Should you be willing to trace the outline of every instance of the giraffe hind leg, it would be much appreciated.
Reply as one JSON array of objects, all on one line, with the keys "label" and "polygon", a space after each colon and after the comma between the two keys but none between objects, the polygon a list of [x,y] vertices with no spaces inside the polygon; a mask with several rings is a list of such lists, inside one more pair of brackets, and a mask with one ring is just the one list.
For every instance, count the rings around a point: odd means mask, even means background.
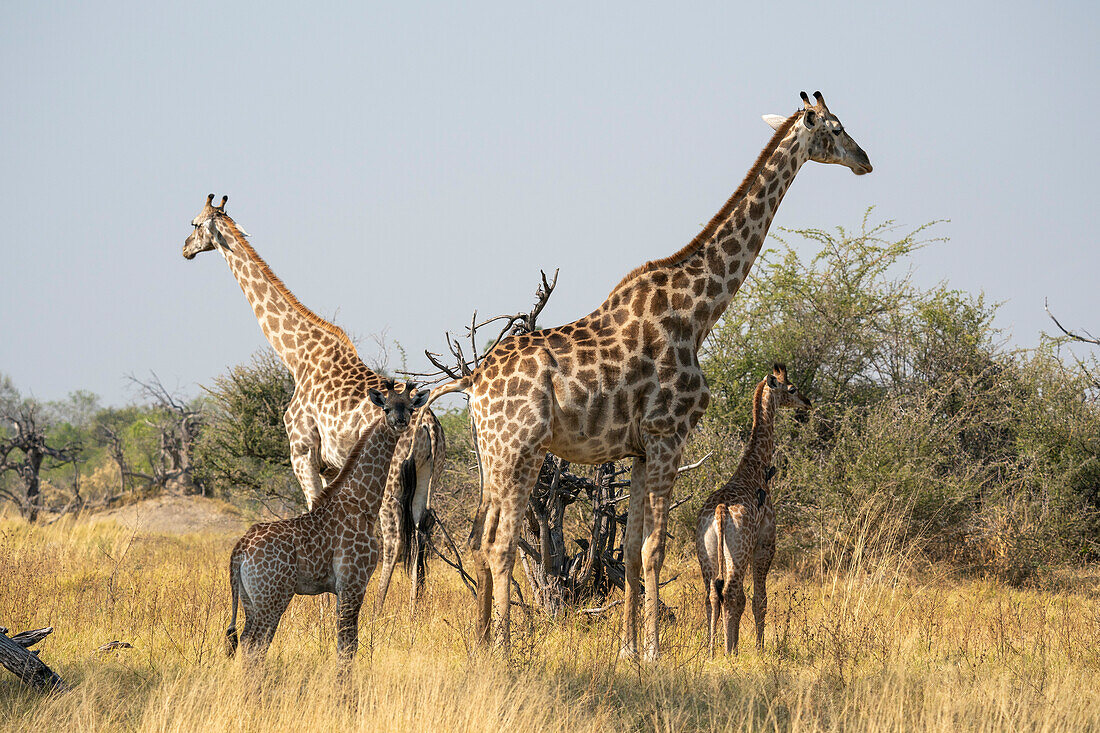
[{"label": "giraffe hind leg", "polygon": [[254,579],[251,574],[256,570],[242,568],[242,579],[240,590],[245,619],[240,638],[240,646],[243,656],[250,662],[260,661],[265,657],[281,619],[295,594],[292,583],[292,574],[289,568],[279,568],[266,578],[268,590],[258,592],[252,587]]},{"label": "giraffe hind leg", "polygon": [[392,496],[387,496],[383,500],[379,521],[383,544],[382,561],[377,598],[377,612],[382,611],[395,567],[401,554],[400,506]]},{"label": "giraffe hind leg", "polygon": [[744,570],[738,570],[729,579],[724,589],[723,610],[725,617],[725,645],[727,654],[737,654],[738,647],[740,619],[743,614],[746,602],[746,597],[743,586]]},{"label": "giraffe hind leg", "polygon": [[[494,642],[499,649],[507,653],[510,643],[511,581],[517,549],[520,529],[539,470],[543,462],[545,453],[537,450],[524,449],[495,464],[495,469],[490,475],[491,486],[508,488],[508,502],[497,500],[497,511],[495,532],[485,534],[488,545],[485,549],[492,576],[492,595],[494,611]],[[492,495],[497,498],[503,494],[497,489]]]},{"label": "giraffe hind leg", "polygon": [[714,644],[717,634],[717,626],[721,619],[724,580],[721,578],[716,578],[707,583],[709,589],[707,609],[708,617],[708,646],[711,657],[714,657]]},{"label": "giraffe hind leg", "polygon": [[752,605],[756,632],[757,648],[762,651],[764,647],[764,634],[767,606],[767,577],[775,552],[775,532],[774,517],[762,532],[757,541],[753,557],[753,594]]},{"label": "giraffe hind leg", "polygon": [[476,595],[476,639],[478,643],[487,645],[490,641],[490,626],[493,592],[493,576],[489,566],[486,548],[491,545],[491,541],[495,536],[499,511],[494,507],[489,506],[490,502],[485,497],[479,507],[469,541],[477,584]]}]

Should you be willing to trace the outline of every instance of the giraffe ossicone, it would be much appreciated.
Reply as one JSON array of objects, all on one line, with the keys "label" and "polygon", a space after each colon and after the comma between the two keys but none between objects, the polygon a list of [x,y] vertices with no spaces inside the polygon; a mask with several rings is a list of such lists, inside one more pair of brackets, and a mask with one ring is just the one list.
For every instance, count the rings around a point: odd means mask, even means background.
[{"label": "giraffe ossicone", "polygon": [[[365,366],[345,331],[315,314],[293,295],[246,239],[247,235],[226,212],[227,195],[214,207],[214,194],[209,195],[202,210],[192,221],[193,230],[183,246],[183,256],[189,260],[204,251],[219,250],[244,293],[267,340],[294,377],[295,391],[284,416],[293,471],[305,494],[308,508],[312,508],[346,462],[363,429],[382,415],[369,398],[370,390],[382,387],[384,377]],[[441,424],[429,410],[419,411],[415,427],[401,435],[387,479],[387,491],[379,514],[384,553],[378,604],[383,605],[395,565],[403,560],[412,580],[410,598],[413,606],[423,587],[428,545],[425,533],[431,525],[431,494],[438,489],[445,459],[445,440]],[[406,495],[400,486],[403,470],[416,476],[415,487]]]},{"label": "giraffe ossicone", "polygon": [[733,195],[695,238],[672,255],[643,264],[626,275],[596,310],[571,324],[504,338],[471,374],[436,390],[432,399],[457,390],[468,393],[485,481],[470,540],[477,580],[477,638],[508,646],[510,627],[510,581],[521,523],[543,457],[548,450],[570,462],[588,464],[633,457],[631,496],[624,545],[626,577],[622,632],[622,654],[638,656],[636,625],[644,569],[646,657],[658,656],[658,595],[671,490],[685,442],[709,403],[709,393],[697,356],[702,343],[743,282],[759,252],[779,204],[801,166],[808,160],[845,165],[859,175],[872,170],[868,157],[821,100],[785,117]]}]

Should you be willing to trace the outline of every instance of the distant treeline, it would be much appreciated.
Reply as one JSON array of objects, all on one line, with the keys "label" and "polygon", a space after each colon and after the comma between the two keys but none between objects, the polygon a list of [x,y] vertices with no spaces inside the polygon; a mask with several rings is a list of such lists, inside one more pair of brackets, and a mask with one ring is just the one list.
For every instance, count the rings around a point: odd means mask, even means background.
[{"label": "distant treeline", "polygon": [[[733,472],[750,429],[752,390],[781,361],[815,408],[804,414],[783,415],[778,424],[774,492],[781,526],[779,561],[797,568],[818,569],[852,561],[856,554],[905,551],[914,561],[948,561],[1022,582],[1050,563],[1094,561],[1100,554],[1100,373],[1095,356],[1081,362],[1065,349],[1065,339],[1044,336],[1038,349],[1010,349],[994,325],[996,304],[946,286],[917,288],[906,269],[913,250],[940,242],[927,236],[931,225],[900,235],[890,222],[872,226],[865,218],[858,231],[782,231],[776,249],[765,252],[700,354],[713,400],[693,438],[684,462],[714,452],[707,464],[679,480],[675,495],[695,498],[673,513],[672,531],[679,541],[690,543],[698,504]],[[93,394],[77,392],[64,402],[41,404],[21,398],[8,378],[0,382],[1,438],[7,446],[16,434],[12,418],[32,412],[44,440],[41,501],[53,508],[163,490],[207,493],[243,503],[273,502],[287,511],[305,503],[291,471],[282,415],[293,393],[292,378],[273,353],[266,350],[207,385],[199,398],[181,401],[155,381],[134,381],[145,403],[122,408],[101,408]],[[441,414],[448,437],[451,462],[436,506],[455,524],[469,517],[477,500],[476,474],[464,410]],[[0,458],[0,494],[28,509],[26,469],[13,468],[23,453],[10,447]],[[802,240],[797,251],[787,239]]]}]

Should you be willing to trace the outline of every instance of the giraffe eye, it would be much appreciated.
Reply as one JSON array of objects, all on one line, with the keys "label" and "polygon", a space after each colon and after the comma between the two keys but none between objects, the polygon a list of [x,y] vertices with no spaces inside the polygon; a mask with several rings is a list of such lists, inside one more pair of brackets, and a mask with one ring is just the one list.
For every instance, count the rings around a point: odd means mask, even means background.
[{"label": "giraffe eye", "polygon": [[833,130],[833,134],[839,136],[843,130],[843,128],[839,127],[838,127]]}]

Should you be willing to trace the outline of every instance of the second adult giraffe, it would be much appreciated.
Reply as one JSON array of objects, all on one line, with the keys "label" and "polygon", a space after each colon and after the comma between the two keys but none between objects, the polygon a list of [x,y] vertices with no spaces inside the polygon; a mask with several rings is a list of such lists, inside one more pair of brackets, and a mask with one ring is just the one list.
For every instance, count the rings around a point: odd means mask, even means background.
[{"label": "second adult giraffe", "polygon": [[814,105],[803,91],[803,107],[788,117],[764,117],[776,131],[734,194],[694,240],[670,256],[641,265],[626,276],[595,311],[571,324],[503,339],[472,374],[435,391],[432,399],[461,389],[469,394],[484,476],[483,494],[470,539],[477,576],[478,636],[488,642],[491,612],[495,605],[496,638],[503,647],[508,645],[511,577],[519,529],[544,453],[550,451],[568,461],[591,464],[634,456],[628,523],[625,538],[626,589],[622,633],[622,654],[637,657],[636,619],[640,593],[639,570],[645,569],[646,657],[658,655],[657,608],[670,494],[685,441],[709,403],[709,392],[696,353],[747,275],[761,247],[777,207],[802,164],[809,160],[844,165],[860,176],[873,170],[868,158],[817,94]]},{"label": "second adult giraffe", "polygon": [[[328,483],[339,474],[362,431],[381,417],[382,411],[369,400],[370,389],[381,390],[385,379],[365,365],[345,332],[302,305],[251,246],[246,235],[225,211],[226,197],[215,207],[211,193],[201,212],[192,221],[194,230],[183,246],[183,256],[189,260],[202,252],[217,249],[225,258],[253,310],[264,335],[294,377],[295,391],[284,416],[293,469],[311,509]],[[413,429],[402,433],[395,450],[379,518],[384,556],[379,583],[378,606],[384,602],[394,567],[403,558],[413,580],[413,602],[422,586],[426,546],[417,540],[422,521],[428,516],[431,492],[437,489],[446,454],[443,429],[433,414],[427,409],[418,412]],[[413,497],[404,496],[400,482],[401,465],[406,459],[415,461],[416,487]]]}]

